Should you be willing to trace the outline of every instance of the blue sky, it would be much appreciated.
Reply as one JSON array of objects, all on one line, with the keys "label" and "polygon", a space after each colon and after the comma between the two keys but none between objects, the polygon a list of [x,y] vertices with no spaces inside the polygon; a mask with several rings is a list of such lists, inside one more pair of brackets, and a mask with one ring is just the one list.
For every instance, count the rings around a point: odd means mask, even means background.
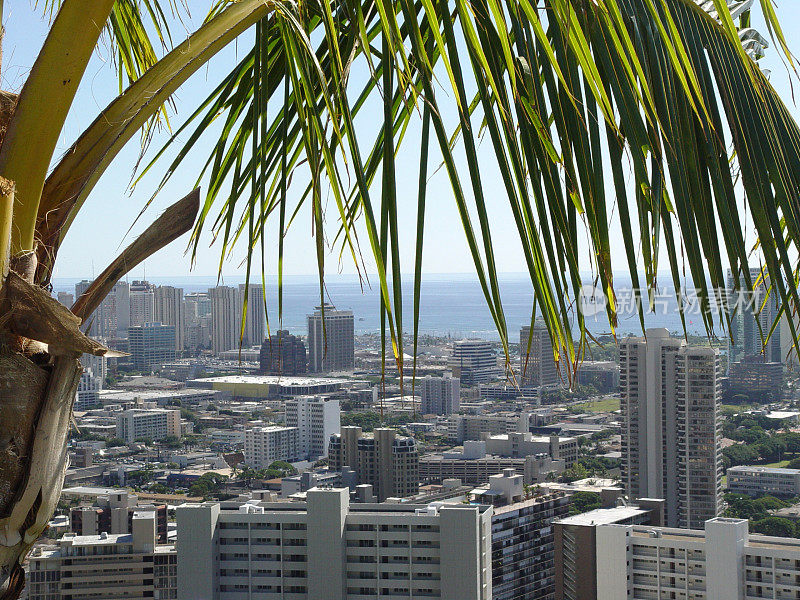
[{"label": "blue sky", "polygon": [[[210,147],[209,137],[185,164],[129,234],[129,229],[169,163],[164,161],[131,192],[128,185],[140,149],[138,138],[132,140],[96,186],[60,251],[56,277],[87,277],[100,272],[151,218],[191,189]],[[473,269],[451,193],[449,182],[443,170],[431,176],[428,189],[424,269],[428,273],[463,273]],[[13,0],[5,3],[2,89],[19,91],[47,32],[47,22],[29,0]],[[115,95],[118,88],[107,49],[101,46],[90,64],[56,151],[59,156]],[[498,268],[502,272],[518,272],[526,270],[516,231],[501,182],[486,148],[481,149],[484,180],[487,188]],[[413,271],[418,165],[418,127],[412,127],[401,153],[398,173],[400,209],[401,257],[405,271]],[[174,126],[182,122],[249,46],[249,37],[244,35],[238,49],[235,44],[224,50],[180,89],[176,97],[177,114],[171,115]],[[286,240],[286,273],[300,275],[316,274],[310,216],[307,211],[301,213]],[[130,276],[174,276],[190,274],[185,237],[163,250],[135,270]],[[800,1],[780,0],[775,4],[790,44],[795,50],[800,34]],[[792,99],[789,76],[772,49],[764,62],[772,71],[772,81],[796,118],[800,115]],[[210,238],[203,242],[192,274],[215,275],[220,257],[217,247],[209,247]],[[328,254],[326,271],[330,274],[355,272],[351,261],[346,254],[340,263],[337,249]],[[273,228],[268,235],[266,271],[275,274],[277,245]],[[615,268],[623,270],[626,266],[619,235],[612,235],[612,252]],[[223,265],[224,275],[240,274],[241,250]],[[195,21],[185,23],[188,30],[202,17],[207,3],[196,0],[189,3],[193,8]],[[175,23],[173,34],[177,42],[187,34],[181,24]],[[755,28],[766,31],[756,8],[754,18]],[[336,210],[331,200],[327,211],[333,224]],[[151,147],[156,150],[166,137],[162,134]],[[447,114],[446,119],[454,125],[455,114]],[[431,170],[439,161],[432,155]]]}]

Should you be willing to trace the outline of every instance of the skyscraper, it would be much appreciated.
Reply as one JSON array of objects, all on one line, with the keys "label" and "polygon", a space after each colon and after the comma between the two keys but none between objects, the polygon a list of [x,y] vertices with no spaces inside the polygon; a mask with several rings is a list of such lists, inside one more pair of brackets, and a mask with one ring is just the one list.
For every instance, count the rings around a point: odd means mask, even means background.
[{"label": "skyscraper", "polygon": [[354,367],[354,317],[352,311],[342,310],[337,310],[330,303],[316,308],[313,314],[307,316],[308,330],[307,342],[308,346],[308,371],[314,373],[321,373],[339,371],[352,371]]},{"label": "skyscraper", "polygon": [[645,338],[630,337],[620,342],[620,385],[621,407],[624,418],[622,433],[623,479],[628,494],[633,498],[665,498],[665,521],[668,526],[701,529],[705,521],[716,516],[721,508],[721,427],[718,416],[718,404],[721,393],[719,352],[711,348],[689,346],[682,340],[670,337],[667,329],[648,329]]},{"label": "skyscraper", "polygon": [[292,335],[286,330],[280,330],[266,339],[262,345],[260,353],[260,373],[274,375],[295,375],[307,373],[307,361],[305,344],[299,337]]},{"label": "skyscraper", "polygon": [[763,340],[767,337],[778,314],[780,305],[777,290],[769,290],[770,284],[768,276],[765,272],[763,279],[759,268],[750,268],[750,277],[756,288],[751,292],[737,292],[734,288],[733,274],[728,271],[728,281],[729,307],[736,312],[732,313],[729,346],[729,362],[739,362],[748,356],[763,355],[766,362],[784,362],[781,350],[781,327],[776,327],[764,348]]},{"label": "skyscraper", "polygon": [[[94,312],[87,318],[81,326],[83,331],[94,337],[106,339],[115,338],[126,338],[130,320],[129,286],[125,281],[119,281]],[[86,291],[92,282],[88,280],[83,280],[75,285],[75,300],[79,299]]]},{"label": "skyscraper", "polygon": [[338,399],[324,396],[298,396],[285,401],[285,423],[287,427],[293,427],[297,429],[298,447],[299,455],[308,460],[315,460],[327,454],[327,444],[331,436],[340,430],[340,408]]},{"label": "skyscraper", "polygon": [[223,286],[219,286],[208,290],[211,303],[211,349],[216,353],[235,348],[239,344],[240,321],[237,317],[239,313],[239,297],[237,288]]},{"label": "skyscraper", "polygon": [[469,386],[492,381],[501,374],[498,368],[496,355],[491,343],[483,340],[461,340],[454,343],[452,354],[449,362],[453,376],[458,377],[462,385]]},{"label": "skyscraper", "polygon": [[533,330],[528,326],[523,326],[520,331],[520,365],[519,372],[521,380],[520,385],[524,387],[552,386],[560,384],[561,380],[555,358],[549,333],[543,324],[535,323]]},{"label": "skyscraper", "polygon": [[134,281],[130,286],[129,296],[130,302],[130,327],[140,326],[155,321],[154,314],[154,310],[155,286],[146,281]]},{"label": "skyscraper", "polygon": [[247,289],[247,303],[244,327],[244,336],[242,342],[242,347],[251,347],[259,344],[264,340],[265,334],[265,308],[263,286],[251,284],[248,287],[243,284],[238,287],[240,296],[239,309],[239,319],[241,324],[241,316],[243,311],[245,292]]},{"label": "skyscraper", "polygon": [[153,320],[166,325],[171,325],[175,327],[175,348],[176,352],[182,352],[185,348],[186,322],[186,312],[183,297],[183,289],[169,286],[159,286],[154,291],[154,311]]},{"label": "skyscraper", "polygon": [[421,398],[420,413],[427,414],[447,415],[458,412],[460,404],[460,381],[458,377],[453,377],[449,374],[445,374],[444,377],[439,377],[427,376],[419,381],[419,386]]},{"label": "skyscraper", "polygon": [[68,292],[58,292],[57,296],[58,302],[67,307],[70,308],[74,302],[75,298],[73,294]]}]

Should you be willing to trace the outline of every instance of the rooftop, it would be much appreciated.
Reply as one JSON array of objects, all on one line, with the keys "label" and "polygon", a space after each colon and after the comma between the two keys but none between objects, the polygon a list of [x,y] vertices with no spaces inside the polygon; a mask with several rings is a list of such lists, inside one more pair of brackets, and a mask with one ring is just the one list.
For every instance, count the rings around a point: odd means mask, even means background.
[{"label": "rooftop", "polygon": [[634,506],[621,506],[612,508],[594,510],[562,519],[557,522],[562,524],[583,526],[613,524],[630,519],[637,516],[646,514],[649,510]]},{"label": "rooftop", "polygon": [[210,383],[262,385],[279,385],[287,387],[296,386],[325,385],[332,385],[344,383],[342,379],[315,377],[287,376],[259,375],[231,375],[209,378],[203,378],[192,380],[192,382]]}]

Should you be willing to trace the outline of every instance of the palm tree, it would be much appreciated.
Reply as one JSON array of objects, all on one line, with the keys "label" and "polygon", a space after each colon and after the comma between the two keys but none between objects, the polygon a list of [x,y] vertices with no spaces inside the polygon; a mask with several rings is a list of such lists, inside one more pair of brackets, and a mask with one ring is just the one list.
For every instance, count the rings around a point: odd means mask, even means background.
[{"label": "palm tree", "polygon": [[[47,0],[41,4],[55,13],[49,33],[19,96],[0,94],[0,583],[0,598],[16,598],[24,584],[20,563],[54,511],[63,478],[66,434],[80,369],[77,359],[81,352],[110,353],[78,329],[118,279],[149,255],[191,228],[195,250],[201,231],[212,230],[223,258],[238,239],[247,243],[247,280],[252,276],[252,256],[265,248],[265,223],[278,220],[279,320],[282,315],[283,234],[304,204],[312,212],[320,285],[327,251],[324,223],[334,221],[338,232],[331,242],[363,271],[362,243],[377,266],[384,337],[403,379],[403,336],[398,211],[417,209],[412,330],[416,356],[426,208],[426,182],[440,156],[488,307],[507,352],[508,332],[499,290],[490,216],[492,200],[509,202],[533,286],[535,311],[544,319],[557,359],[575,367],[588,340],[582,311],[575,309],[582,292],[581,270],[590,267],[607,302],[602,306],[613,329],[617,314],[611,265],[610,225],[619,225],[643,325],[644,303],[652,300],[662,248],[680,299],[685,299],[682,259],[695,286],[708,332],[730,316],[727,306],[711,311],[715,289],[724,289],[723,252],[741,289],[753,289],[738,200],[741,196],[755,225],[765,274],[785,313],[797,310],[798,189],[800,184],[799,130],[756,62],[766,41],[750,29],[750,0],[520,0],[333,0],[213,0],[207,18],[185,41],[171,48],[170,13],[184,10],[177,0]],[[189,137],[164,172],[164,182],[179,168],[196,141],[218,122],[223,129],[198,179],[208,185],[202,207],[197,189],[159,218],[101,274],[70,310],[60,307],[47,292],[59,248],[96,182],[128,140],[142,130],[145,146],[169,111],[170,96],[217,52],[247,31],[252,47],[143,170],[163,169],[159,160],[184,132]],[[114,46],[123,89],[59,160],[53,153],[88,62],[104,31]],[[401,151],[419,153],[419,180],[413,209],[399,196],[395,156]],[[795,68],[771,0],[759,0],[771,35],[790,68]],[[479,140],[490,148],[504,188],[489,198]],[[579,235],[588,238],[592,254],[579,257]],[[421,122],[420,140],[405,135],[416,122]],[[323,191],[332,199],[333,217],[324,212]],[[456,111],[457,127],[447,127],[447,110]]]}]

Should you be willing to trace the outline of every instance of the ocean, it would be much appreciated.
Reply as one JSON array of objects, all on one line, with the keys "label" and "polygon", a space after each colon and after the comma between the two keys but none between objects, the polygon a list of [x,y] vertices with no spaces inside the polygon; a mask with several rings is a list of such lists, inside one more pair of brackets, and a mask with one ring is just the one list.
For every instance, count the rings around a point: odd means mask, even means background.
[{"label": "ocean", "polygon": [[[499,339],[477,279],[471,274],[424,274],[421,289],[420,333],[461,338]],[[370,277],[370,286],[365,281],[362,289],[357,276],[338,275],[327,277],[325,300],[340,309],[350,309],[354,312],[356,333],[362,334],[380,332],[378,283],[375,276]],[[297,334],[306,334],[306,317],[320,302],[318,282],[314,276],[292,276],[285,278],[283,294],[284,308],[282,328]],[[530,323],[533,294],[530,282],[526,274],[503,274],[498,276],[506,320],[512,342],[518,335],[519,328]],[[682,326],[672,287],[665,287],[660,294],[656,312],[646,315],[646,327],[664,327],[673,332],[682,332]],[[629,300],[630,278],[621,274],[615,278],[620,314],[616,335],[642,334],[639,319]],[[204,292],[217,284],[216,277],[196,276],[148,277],[154,285],[170,285],[183,288],[184,293]],[[403,279],[403,329],[408,333],[412,333],[413,297],[413,276],[409,275]],[[278,329],[277,286],[273,276],[267,286],[267,298],[271,330]],[[595,335],[609,333],[610,329],[604,311],[587,318],[588,329]],[[65,291],[73,293],[78,279],[58,278],[53,281],[54,292]],[[705,332],[700,316],[690,315],[686,317],[688,333],[701,334]],[[223,285],[237,285],[244,282],[242,278],[225,277]]]}]

